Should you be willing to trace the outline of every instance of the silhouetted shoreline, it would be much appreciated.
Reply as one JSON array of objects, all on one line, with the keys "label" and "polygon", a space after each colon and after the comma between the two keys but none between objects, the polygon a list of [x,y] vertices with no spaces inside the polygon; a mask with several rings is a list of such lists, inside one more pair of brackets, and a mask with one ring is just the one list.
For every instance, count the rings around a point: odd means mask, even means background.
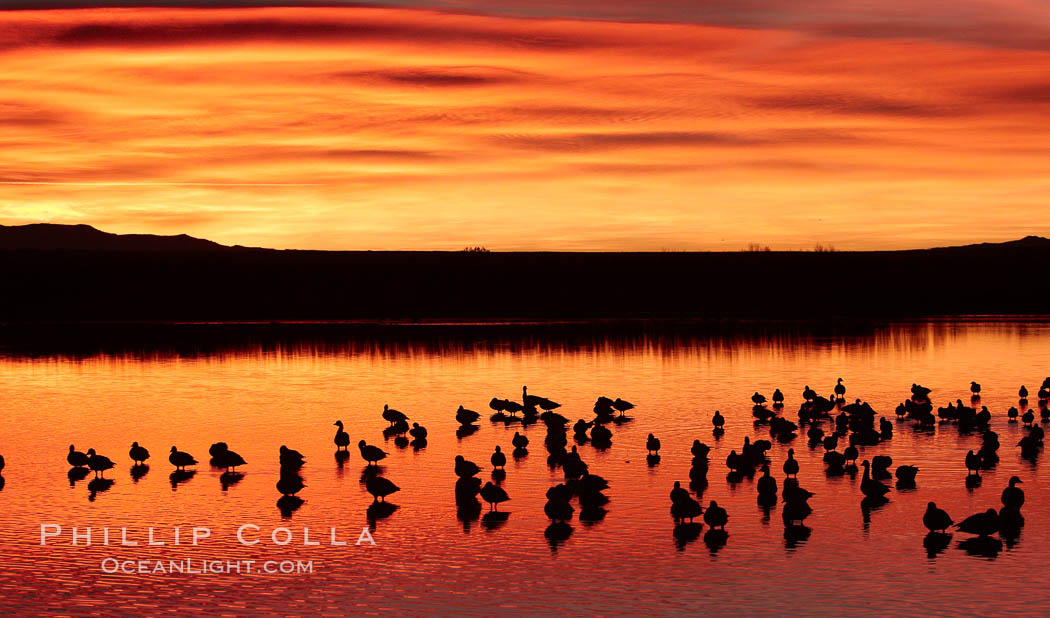
[{"label": "silhouetted shoreline", "polygon": [[62,250],[53,238],[48,249],[15,249],[0,242],[0,269],[5,279],[0,322],[329,321],[492,321],[636,319],[727,319],[818,320],[834,318],[916,318],[941,315],[1044,315],[1050,312],[1050,292],[1044,280],[1050,264],[1050,240],[1034,236],[1006,243],[919,250],[875,252],[741,252],[649,253],[292,251],[227,247],[188,237],[155,237],[182,247],[177,250],[140,250],[144,238],[109,235],[87,227],[90,242],[132,243],[126,249]]}]

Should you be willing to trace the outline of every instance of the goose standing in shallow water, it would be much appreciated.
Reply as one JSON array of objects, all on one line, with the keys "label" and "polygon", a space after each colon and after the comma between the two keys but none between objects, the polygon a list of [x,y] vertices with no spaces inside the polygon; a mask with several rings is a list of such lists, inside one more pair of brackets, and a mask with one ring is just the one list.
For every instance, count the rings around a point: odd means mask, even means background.
[{"label": "goose standing in shallow water", "polygon": [[370,476],[366,482],[366,491],[373,496],[374,502],[385,502],[385,497],[394,493],[401,489],[391,481],[383,477],[377,476]]},{"label": "goose standing in shallow water", "polygon": [[1000,527],[999,516],[997,512],[993,509],[988,509],[986,512],[974,514],[968,517],[960,523],[953,526],[964,533],[976,534],[982,537],[997,533]]},{"label": "goose standing in shallow water", "polygon": [[280,468],[285,469],[296,470],[302,467],[305,462],[304,456],[299,452],[282,445],[279,451]]},{"label": "goose standing in shallow water", "polygon": [[716,501],[712,500],[707,508],[704,512],[704,521],[710,528],[718,528],[723,530],[728,520],[728,515],[726,510],[718,505]]},{"label": "goose standing in shallow water", "polygon": [[472,461],[467,460],[461,455],[457,455],[455,458],[455,463],[454,470],[456,475],[461,478],[468,478],[476,476],[480,471],[480,467]]},{"label": "goose standing in shallow water", "polygon": [[889,488],[878,481],[871,478],[870,471],[870,462],[865,459],[862,463],[864,471],[860,487],[863,494],[868,498],[879,500],[885,500],[885,494],[889,492]]},{"label": "goose standing in shallow water", "polygon": [[88,460],[88,467],[96,473],[96,478],[99,478],[105,471],[114,467],[114,463],[107,457],[96,454],[95,450],[93,448],[88,450],[87,454]]},{"label": "goose standing in shallow water", "polygon": [[974,474],[979,476],[981,465],[981,457],[972,450],[969,450],[965,458],[965,463],[967,470],[967,476]]},{"label": "goose standing in shallow water", "polygon": [[198,463],[189,453],[178,451],[176,447],[172,445],[169,456],[169,462],[175,466],[177,471],[182,470],[187,466],[194,465]]},{"label": "goose standing in shallow water", "polygon": [[407,415],[395,409],[391,409],[387,404],[384,404],[384,409],[382,415],[383,419],[386,420],[393,426],[397,423],[402,422],[406,422],[408,419]]},{"label": "goose standing in shallow water", "polygon": [[524,408],[536,408],[541,402],[542,398],[538,396],[532,395],[528,395],[527,390],[527,386],[523,385],[522,390],[522,404]]},{"label": "goose standing in shallow water", "polygon": [[632,403],[622,399],[618,397],[617,399],[612,402],[612,407],[619,411],[622,416],[629,410],[635,407]]},{"label": "goose standing in shallow water", "polygon": [[722,430],[725,424],[725,419],[720,413],[720,411],[716,410],[712,418],[712,422],[714,427],[716,431]]},{"label": "goose standing in shallow water", "polygon": [[67,455],[67,463],[76,468],[88,466],[88,456],[84,453],[75,450],[74,444],[69,446],[69,451]]},{"label": "goose standing in shallow water", "polygon": [[[459,405],[456,415],[457,422],[464,426],[470,425],[477,421],[481,416],[475,411],[464,408],[462,405]],[[501,407],[496,413],[501,413],[506,408]]]},{"label": "goose standing in shallow water", "polygon": [[1022,483],[1020,478],[1016,476],[1012,476],[1009,480],[1009,484],[1007,488],[1003,490],[1001,497],[1001,501],[1004,506],[1015,510],[1019,510],[1025,502],[1025,498],[1024,491],[1015,485]]},{"label": "goose standing in shallow water", "polygon": [[131,447],[129,451],[129,456],[136,465],[144,464],[145,461],[150,458],[150,452],[145,448],[140,446],[137,441],[132,443]]},{"label": "goose standing in shallow water", "polygon": [[350,437],[348,433],[344,431],[344,427],[341,420],[337,420],[333,425],[338,427],[338,428],[333,440],[338,450],[348,450],[348,446],[350,442]]},{"label": "goose standing in shallow water", "polygon": [[495,449],[490,458],[490,461],[494,468],[495,469],[503,469],[506,463],[506,458],[505,454],[501,450],[501,448],[498,444]]},{"label": "goose standing in shallow water", "polygon": [[836,395],[837,399],[844,400],[844,396],[846,392],[846,388],[843,384],[843,380],[841,377],[837,379],[837,382],[834,388],[834,392]]},{"label": "goose standing in shallow water", "polygon": [[789,477],[797,477],[799,466],[798,462],[794,458],[794,452],[793,448],[788,448],[788,456],[783,465],[783,472]]},{"label": "goose standing in shallow water", "polygon": [[923,524],[932,532],[938,532],[945,533],[954,523],[947,512],[937,507],[935,503],[931,501],[928,505],[923,517]]},{"label": "goose standing in shallow water", "polygon": [[648,436],[646,444],[648,455],[658,455],[661,445],[659,439],[655,438],[651,432]]},{"label": "goose standing in shallow water", "polygon": [[369,466],[378,465],[378,462],[386,457],[387,453],[378,447],[367,444],[365,440],[360,440],[358,444],[361,457],[366,461]]},{"label": "goose standing in shallow water", "polygon": [[526,449],[529,443],[529,439],[525,436],[515,432],[515,433],[512,439],[512,445],[517,449]]},{"label": "goose standing in shallow water", "polygon": [[979,396],[982,388],[980,384],[974,381],[971,381],[970,388],[971,392],[973,396]]},{"label": "goose standing in shallow water", "polygon": [[409,434],[414,438],[412,439],[419,441],[426,440],[428,433],[427,429],[423,426],[416,422],[413,422],[412,427],[413,428],[409,430]]},{"label": "goose standing in shallow water", "polygon": [[1019,399],[1026,399],[1028,398],[1029,392],[1025,386],[1021,384],[1021,386],[1018,393]]},{"label": "goose standing in shallow water", "polygon": [[480,490],[480,494],[483,499],[490,504],[490,510],[498,510],[497,505],[510,499],[506,491],[488,481]]},{"label": "goose standing in shallow water", "polygon": [[228,448],[228,445],[224,442],[220,442],[212,445],[208,452],[213,456],[210,462],[214,467],[223,468],[228,472],[232,472],[238,466],[247,464],[242,456]]}]

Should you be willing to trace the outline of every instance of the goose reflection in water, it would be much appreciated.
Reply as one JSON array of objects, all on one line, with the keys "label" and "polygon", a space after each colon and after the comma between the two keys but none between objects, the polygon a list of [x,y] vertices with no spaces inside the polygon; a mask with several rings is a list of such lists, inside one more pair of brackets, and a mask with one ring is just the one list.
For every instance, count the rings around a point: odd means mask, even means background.
[{"label": "goose reflection in water", "polygon": [[385,502],[373,502],[366,510],[366,517],[369,525],[369,529],[372,533],[376,530],[378,521],[389,517],[400,508],[397,504]]},{"label": "goose reflection in water", "polygon": [[552,553],[556,552],[559,546],[565,543],[573,533],[573,527],[565,521],[558,521],[550,524],[544,531],[544,535],[548,542]]},{"label": "goose reflection in water", "polygon": [[698,539],[703,528],[703,525],[697,522],[684,522],[676,525],[673,530],[673,536],[675,540],[676,548],[680,551],[684,550],[687,545]]},{"label": "goose reflection in water", "polygon": [[510,513],[505,511],[489,511],[484,514],[481,519],[482,527],[489,531],[494,531],[505,525],[509,518]]},{"label": "goose reflection in water", "polygon": [[146,464],[138,464],[131,467],[129,472],[132,480],[136,483],[148,473],[150,469],[150,466]]},{"label": "goose reflection in water", "polygon": [[334,456],[338,468],[341,470],[348,459],[350,455],[349,451],[343,450],[339,450],[335,452]]},{"label": "goose reflection in water", "polygon": [[100,477],[91,480],[88,484],[89,495],[87,499],[93,502],[98,494],[109,490],[113,485],[115,481],[112,479],[108,479]]},{"label": "goose reflection in water", "polygon": [[457,500],[457,519],[463,523],[463,527],[464,533],[469,533],[473,522],[478,520],[481,516],[482,506],[480,501],[475,498]]},{"label": "goose reflection in water", "polygon": [[91,473],[90,469],[86,467],[73,467],[66,473],[69,481],[70,487],[74,487],[77,482],[82,480]]},{"label": "goose reflection in water", "polygon": [[169,475],[169,479],[173,492],[177,489],[180,484],[183,484],[191,480],[196,474],[196,470],[176,470]]},{"label": "goose reflection in water", "polygon": [[229,471],[231,472],[225,472],[220,475],[220,483],[223,491],[225,491],[237,484],[246,476],[242,473],[235,472]]},{"label": "goose reflection in water", "polygon": [[932,560],[947,549],[952,539],[952,535],[941,532],[930,532],[923,538],[923,546],[927,552],[927,557]]},{"label": "goose reflection in water", "polygon": [[290,519],[295,512],[305,503],[305,500],[297,496],[291,495],[286,495],[277,500],[276,504],[284,519]]}]

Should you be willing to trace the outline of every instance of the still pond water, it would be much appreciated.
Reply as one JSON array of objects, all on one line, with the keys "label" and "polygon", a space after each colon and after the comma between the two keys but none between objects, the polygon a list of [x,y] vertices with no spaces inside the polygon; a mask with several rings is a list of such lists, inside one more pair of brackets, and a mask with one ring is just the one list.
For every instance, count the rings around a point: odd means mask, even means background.
[{"label": "still pond water", "polygon": [[[1026,462],[1015,445],[1027,430],[1005,417],[1023,383],[1034,393],[1050,371],[1050,322],[991,319],[881,325],[850,333],[743,327],[724,333],[606,334],[592,327],[586,336],[549,335],[546,328],[485,327],[444,335],[440,327],[387,339],[381,331],[195,347],[192,340],[145,349],[62,352],[61,342],[42,353],[0,349],[0,452],[6,461],[0,493],[0,612],[194,614],[437,613],[441,614],[678,613],[1032,613],[1046,601],[1041,580],[1050,539],[1050,494],[1042,460]],[[729,484],[723,461],[747,437],[769,439],[769,429],[752,424],[750,394],[781,388],[788,399],[783,413],[794,421],[806,384],[827,396],[842,376],[849,401],[860,397],[889,419],[915,381],[932,389],[934,406],[970,396],[970,380],[978,381],[1001,441],[1000,462],[977,487],[967,487],[964,455],[981,441],[945,423],[926,433],[896,420],[893,440],[861,449],[862,460],[880,454],[920,468],[915,491],[891,490],[886,506],[862,510],[859,476],[826,476],[820,448],[810,448],[804,433],[788,445],[775,442],[769,454],[778,481],[788,447],[795,447],[801,485],[814,493],[808,538],[786,535],[777,507],[766,513],[756,503],[755,479]],[[570,536],[558,543],[546,537],[545,491],[565,477],[547,464],[543,425],[491,422],[487,403],[494,396],[519,400],[523,383],[533,393],[558,401],[566,418],[590,418],[597,395],[633,401],[630,422],[612,425],[612,447],[578,446],[585,463],[610,482],[605,515],[600,521],[571,520]],[[973,556],[957,545],[968,536],[957,532],[947,548],[932,555],[924,546],[923,510],[932,499],[956,519],[1000,505],[1000,494],[1012,474],[1024,480],[1026,527],[994,556]],[[694,438],[713,447],[703,505],[715,499],[730,513],[725,546],[676,540],[668,495],[675,479],[687,484]],[[528,456],[509,459],[502,485],[512,499],[499,507],[506,519],[460,516],[455,504],[453,459],[460,454],[482,466],[481,479],[491,480],[490,453],[497,444],[509,453],[515,430],[531,439]],[[312,561],[313,574],[108,574],[101,568],[107,559],[150,561],[247,561]],[[388,451],[380,473],[402,488],[388,499],[399,508],[372,518],[357,443],[361,438]],[[290,514],[277,508],[278,448],[283,444],[304,453],[302,505]],[[430,430],[426,448],[405,447],[384,436],[383,404],[402,411]],[[65,453],[71,443],[114,459],[106,484],[69,476]],[[248,461],[233,481],[208,465],[208,446],[222,440]],[[172,480],[167,453],[173,444],[201,461],[192,477]],[[457,436],[456,409],[460,404],[483,413],[476,433]],[[148,471],[133,471],[127,450],[135,440],[153,452]],[[352,438],[349,459],[337,460],[333,438],[337,418]],[[662,441],[661,461],[648,466],[645,445],[648,432]],[[93,527],[93,544],[71,546],[72,527]],[[709,419],[717,408],[727,419],[725,435],[715,439]],[[42,523],[59,524],[63,532],[40,547]],[[197,547],[186,544],[193,526],[212,530]],[[269,532],[290,528],[293,542],[276,546]],[[242,524],[255,524],[245,536],[260,543],[242,546],[235,535]],[[124,526],[137,546],[120,546],[120,528]],[[376,543],[355,545],[366,527]],[[165,546],[147,546],[150,527]],[[100,544],[103,527],[110,527],[110,546]],[[321,545],[303,545],[303,528]],[[180,527],[183,543],[173,547],[173,528]]]}]

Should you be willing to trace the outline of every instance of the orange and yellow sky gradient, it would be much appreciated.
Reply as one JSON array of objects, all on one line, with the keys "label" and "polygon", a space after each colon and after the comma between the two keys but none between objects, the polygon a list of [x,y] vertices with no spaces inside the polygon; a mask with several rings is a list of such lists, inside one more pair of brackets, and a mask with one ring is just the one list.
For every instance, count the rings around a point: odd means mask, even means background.
[{"label": "orange and yellow sky gradient", "polygon": [[[117,233],[186,233],[228,244],[309,249],[457,249],[478,243],[495,250],[737,250],[754,241],[780,249],[810,248],[818,242],[844,249],[909,248],[1050,234],[1050,7],[1034,0],[991,2],[773,2],[633,1],[621,2],[438,2],[365,7],[109,8],[4,11],[0,24],[0,223],[87,223]],[[73,0],[21,4],[72,7]]]}]

